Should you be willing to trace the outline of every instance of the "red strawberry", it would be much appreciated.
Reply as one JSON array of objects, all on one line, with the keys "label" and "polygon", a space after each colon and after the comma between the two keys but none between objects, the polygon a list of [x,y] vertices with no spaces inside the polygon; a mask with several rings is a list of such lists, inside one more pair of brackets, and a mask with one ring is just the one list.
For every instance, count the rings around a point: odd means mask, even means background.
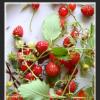
[{"label": "red strawberry", "polygon": [[31,61],[26,61],[27,65],[30,66],[34,63]]},{"label": "red strawberry", "polygon": [[25,76],[25,79],[32,80],[34,80],[34,77],[30,71],[29,74],[28,72]]},{"label": "red strawberry", "polygon": [[60,67],[56,65],[52,62],[49,62],[46,67],[46,72],[48,76],[52,77],[56,77],[60,72]]},{"label": "red strawberry", "polygon": [[[71,60],[64,61],[66,60],[61,59],[63,60],[60,60],[60,63],[64,65],[67,70],[67,74],[72,74],[75,67],[75,64],[74,66]],[[76,69],[76,72],[75,70],[74,75],[76,75],[78,71],[78,69]]]},{"label": "red strawberry", "polygon": [[73,70],[75,66],[72,65],[70,60],[67,61],[63,60],[60,62],[65,65],[64,66],[66,67],[68,73],[69,73]]},{"label": "red strawberry", "polygon": [[77,39],[77,38],[79,35],[79,34],[78,30],[74,29],[71,33],[72,38]]},{"label": "red strawberry", "polygon": [[69,83],[68,87],[69,91],[73,93],[74,92],[76,91],[77,87],[77,83],[73,80]]},{"label": "red strawberry", "polygon": [[93,16],[94,12],[94,8],[90,5],[86,4],[88,5],[83,6],[81,9],[82,14],[85,16],[90,17],[88,16]]},{"label": "red strawberry", "polygon": [[63,91],[62,89],[58,89],[57,91],[56,89],[56,94],[58,95],[62,95]]},{"label": "red strawberry", "polygon": [[[78,93],[77,96],[78,97],[87,97],[87,95],[85,91],[81,89]],[[86,98],[82,99],[84,98],[79,98],[77,99],[73,99],[76,100],[86,100]]]},{"label": "red strawberry", "polygon": [[42,53],[48,49],[48,42],[46,41],[39,41],[38,43],[37,41],[36,47],[37,51],[41,54]]},{"label": "red strawberry", "polygon": [[68,8],[64,5],[62,5],[59,9],[59,16],[64,17],[68,14]]},{"label": "red strawberry", "polygon": [[38,75],[42,74],[42,67],[35,64],[34,65],[32,70],[36,76],[40,76]]},{"label": "red strawberry", "polygon": [[75,65],[79,62],[80,58],[80,54],[77,52],[72,52],[71,55],[71,61],[72,65]]},{"label": "red strawberry", "polygon": [[71,43],[69,37],[66,37],[63,42],[64,47],[69,47]]},{"label": "red strawberry", "polygon": [[22,37],[23,35],[23,30],[22,26],[18,25],[20,26],[18,26],[14,29],[12,34],[14,35],[12,36]]},{"label": "red strawberry", "polygon": [[21,65],[20,67],[21,71],[23,71],[27,70],[27,66],[25,65]]},{"label": "red strawberry", "polygon": [[10,96],[8,100],[23,100],[23,99],[20,95],[16,93],[17,94],[12,94],[14,95]]},{"label": "red strawberry", "polygon": [[58,60],[57,59],[54,54],[50,53],[49,56],[50,61],[54,62]]},{"label": "red strawberry", "polygon": [[33,10],[38,10],[38,9],[40,5],[41,4],[38,4],[32,3],[32,6]]},{"label": "red strawberry", "polygon": [[23,54],[28,55],[31,53],[31,49],[29,48],[24,48],[23,50]]},{"label": "red strawberry", "polygon": [[72,11],[74,11],[76,8],[76,4],[74,4],[70,3],[69,5],[68,3],[68,8]]}]

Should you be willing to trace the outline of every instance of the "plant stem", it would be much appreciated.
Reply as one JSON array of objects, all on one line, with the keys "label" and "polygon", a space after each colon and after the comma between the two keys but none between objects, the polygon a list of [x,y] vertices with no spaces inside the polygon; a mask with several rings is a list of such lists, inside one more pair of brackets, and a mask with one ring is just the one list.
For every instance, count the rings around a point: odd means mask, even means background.
[{"label": "plant stem", "polygon": [[[62,94],[63,95],[64,95],[69,84],[72,79],[73,76],[78,66],[77,65],[79,64],[77,64],[74,69],[68,81],[67,85],[66,85]],[[82,54],[80,60],[82,58],[83,54],[82,52]]]},{"label": "plant stem", "polygon": [[15,83],[14,82],[14,87],[18,88],[17,87],[17,86],[16,83],[18,84],[19,86],[20,84],[20,83],[13,75],[11,71],[9,66],[11,65],[7,62],[6,61],[6,65],[9,71],[9,73],[13,81],[17,80],[15,81],[17,82]]},{"label": "plant stem", "polygon": [[27,64],[25,60],[24,62],[26,66],[30,71],[35,78],[38,79],[39,79],[33,72]]},{"label": "plant stem", "polygon": [[64,95],[64,93],[65,93],[68,86],[75,72],[77,68],[77,64],[74,69],[72,75],[71,73],[70,79],[69,79],[67,84],[66,87],[65,87],[63,92],[62,95]]},{"label": "plant stem", "polygon": [[79,22],[78,22],[76,18],[72,13],[70,9],[69,8],[69,12],[70,14],[78,24],[80,27],[80,28],[82,31],[83,33],[83,29]]},{"label": "plant stem", "polygon": [[33,12],[30,22],[29,26],[31,33],[32,31],[32,22],[34,14],[34,12]]}]

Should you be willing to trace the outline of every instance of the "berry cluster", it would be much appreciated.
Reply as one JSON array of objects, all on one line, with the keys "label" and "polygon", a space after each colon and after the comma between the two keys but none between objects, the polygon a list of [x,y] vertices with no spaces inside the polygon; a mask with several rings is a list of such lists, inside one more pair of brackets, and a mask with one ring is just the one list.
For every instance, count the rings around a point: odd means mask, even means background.
[{"label": "berry cluster", "polygon": [[[48,42],[50,41],[43,40],[45,41],[39,41],[36,43],[28,44],[24,43],[22,39],[25,32],[24,31],[23,27],[20,25],[19,25],[15,27],[12,33],[12,34],[14,38],[16,44],[17,42],[16,49],[17,53],[10,54],[9,59],[12,64],[17,64],[17,68],[15,69],[16,73],[18,70],[19,79],[22,80],[22,79],[24,80],[23,83],[25,83],[33,81],[39,78],[40,80],[48,82],[49,86],[54,89],[55,94],[56,94],[59,96],[66,95],[69,97],[70,97],[69,95],[74,94],[77,89],[78,85],[78,84],[75,80],[75,78],[77,74],[79,71],[78,67],[77,67],[81,61],[81,53],[77,50],[74,49],[75,46],[77,42],[81,35],[79,29],[78,30],[77,26],[73,26],[73,28],[69,34],[70,35],[66,35],[63,40],[62,47],[58,47],[59,49],[62,48],[67,51],[68,51],[68,54],[65,54],[69,57],[64,59],[62,54],[62,58],[55,54],[53,50],[53,49],[57,47],[53,44],[52,45]],[[58,12],[59,17],[62,30],[63,31],[67,29],[65,29],[66,17],[72,13],[77,7],[77,5],[75,4],[69,4],[67,5],[60,5]],[[81,7],[81,11],[83,15],[87,17],[92,16],[93,16],[94,12],[94,8],[90,5],[85,5]],[[22,96],[18,93],[17,92],[13,92],[7,100],[24,100]],[[86,92],[82,89],[77,93],[76,97],[82,97],[87,96]],[[31,4],[32,8],[36,11],[40,6],[40,4]],[[63,79],[61,76],[63,72],[63,68],[65,72]],[[66,78],[64,77],[68,76],[72,78],[69,80]],[[58,77],[60,78],[54,82],[53,80]],[[83,100],[81,99],[75,99],[75,98],[72,100]],[[50,99],[51,100],[53,100],[52,95]],[[48,63],[44,64],[45,60]],[[52,79],[52,81],[51,81],[48,79]],[[61,80],[61,81],[59,84],[59,80]],[[83,39],[83,36],[80,38]],[[89,65],[87,64],[86,64],[84,65]],[[62,52],[61,50],[60,52]],[[20,45],[22,46],[19,46]]]}]

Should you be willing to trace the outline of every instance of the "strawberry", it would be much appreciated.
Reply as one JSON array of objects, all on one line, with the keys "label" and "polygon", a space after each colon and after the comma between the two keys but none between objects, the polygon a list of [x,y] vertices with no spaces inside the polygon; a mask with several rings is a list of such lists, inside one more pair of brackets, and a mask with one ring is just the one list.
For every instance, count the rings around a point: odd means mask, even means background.
[{"label": "strawberry", "polygon": [[54,54],[50,53],[49,56],[49,60],[53,62],[57,61],[58,60],[55,56]]},{"label": "strawberry", "polygon": [[34,77],[30,71],[29,74],[28,72],[25,76],[25,79],[30,80],[34,80]]},{"label": "strawberry", "polygon": [[38,4],[32,3],[32,9],[36,11],[37,10],[39,9],[40,4]]},{"label": "strawberry", "polygon": [[26,65],[30,66],[34,63],[33,62],[29,60],[25,62],[28,64]]},{"label": "strawberry", "polygon": [[56,77],[60,72],[60,67],[53,63],[54,62],[49,62],[46,66],[46,72],[49,77]]},{"label": "strawberry", "polygon": [[[78,97],[86,97],[87,95],[85,91],[81,89],[78,93],[77,96]],[[84,98],[79,98],[77,99],[73,99],[76,100],[87,100],[85,98],[83,99]]]},{"label": "strawberry", "polygon": [[72,52],[71,55],[71,61],[72,65],[75,65],[79,62],[80,58],[80,54],[77,52]]},{"label": "strawberry", "polygon": [[93,16],[94,12],[94,8],[90,5],[86,4],[88,5],[82,6],[81,11],[83,15],[87,17],[92,16]]},{"label": "strawberry", "polygon": [[63,42],[64,47],[69,47],[70,46],[71,42],[69,38],[70,37],[66,37]]},{"label": "strawberry", "polygon": [[39,41],[38,43],[37,41],[36,47],[37,51],[41,54],[42,53],[48,49],[48,42],[46,41]]},{"label": "strawberry", "polygon": [[19,25],[14,29],[12,34],[14,35],[12,36],[18,37],[22,37],[23,35],[23,30],[22,26]]},{"label": "strawberry", "polygon": [[[75,64],[74,66],[71,60],[64,61],[66,60],[61,59],[63,60],[60,60],[60,63],[63,64],[67,71],[67,74],[71,75],[72,74],[75,67]],[[76,75],[78,71],[78,69],[76,69],[76,72],[75,70],[74,75]]]},{"label": "strawberry", "polygon": [[21,65],[20,67],[21,71],[23,71],[27,70],[27,66],[25,65]]},{"label": "strawberry", "polygon": [[33,68],[32,70],[35,75],[38,76],[41,74],[42,74],[42,67],[35,64],[34,63]]},{"label": "strawberry", "polygon": [[23,51],[24,56],[25,55],[29,55],[31,53],[31,49],[29,48],[24,48]]},{"label": "strawberry", "polygon": [[72,38],[77,39],[77,38],[79,35],[79,34],[78,30],[74,29],[71,33]]},{"label": "strawberry", "polygon": [[68,13],[68,8],[64,5],[62,5],[59,9],[58,13],[59,11],[59,16],[61,17],[65,17]]},{"label": "strawberry", "polygon": [[58,89],[57,91],[56,89],[56,94],[60,96],[61,94],[62,96],[63,90],[62,89]]},{"label": "strawberry", "polygon": [[69,91],[73,93],[74,92],[76,91],[77,87],[77,83],[73,80],[69,83],[68,87]]},{"label": "strawberry", "polygon": [[76,4],[74,4],[70,3],[69,5],[68,3],[68,8],[72,11],[74,11],[76,8]]},{"label": "strawberry", "polygon": [[17,93],[12,95],[11,95],[8,100],[23,100],[23,98]]}]

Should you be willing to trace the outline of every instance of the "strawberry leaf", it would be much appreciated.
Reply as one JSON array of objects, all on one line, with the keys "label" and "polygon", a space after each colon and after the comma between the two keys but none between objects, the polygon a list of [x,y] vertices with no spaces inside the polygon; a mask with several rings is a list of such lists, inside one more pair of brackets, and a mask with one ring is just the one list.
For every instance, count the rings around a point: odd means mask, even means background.
[{"label": "strawberry leaf", "polygon": [[56,56],[64,56],[68,54],[67,48],[66,50],[64,47],[56,47],[52,49],[52,53]]},{"label": "strawberry leaf", "polygon": [[24,98],[26,99],[24,100],[43,100],[41,99],[45,100],[43,99],[48,97],[45,96],[48,96],[49,88],[49,87],[44,81],[40,81],[38,78],[37,80],[35,80],[27,84],[23,84],[18,88],[19,92],[22,96]]},{"label": "strawberry leaf", "polygon": [[60,20],[58,15],[53,13],[54,14],[49,14],[51,15],[47,16],[43,23],[42,32],[44,37],[47,41],[52,42],[52,40],[55,40],[61,33]]}]

